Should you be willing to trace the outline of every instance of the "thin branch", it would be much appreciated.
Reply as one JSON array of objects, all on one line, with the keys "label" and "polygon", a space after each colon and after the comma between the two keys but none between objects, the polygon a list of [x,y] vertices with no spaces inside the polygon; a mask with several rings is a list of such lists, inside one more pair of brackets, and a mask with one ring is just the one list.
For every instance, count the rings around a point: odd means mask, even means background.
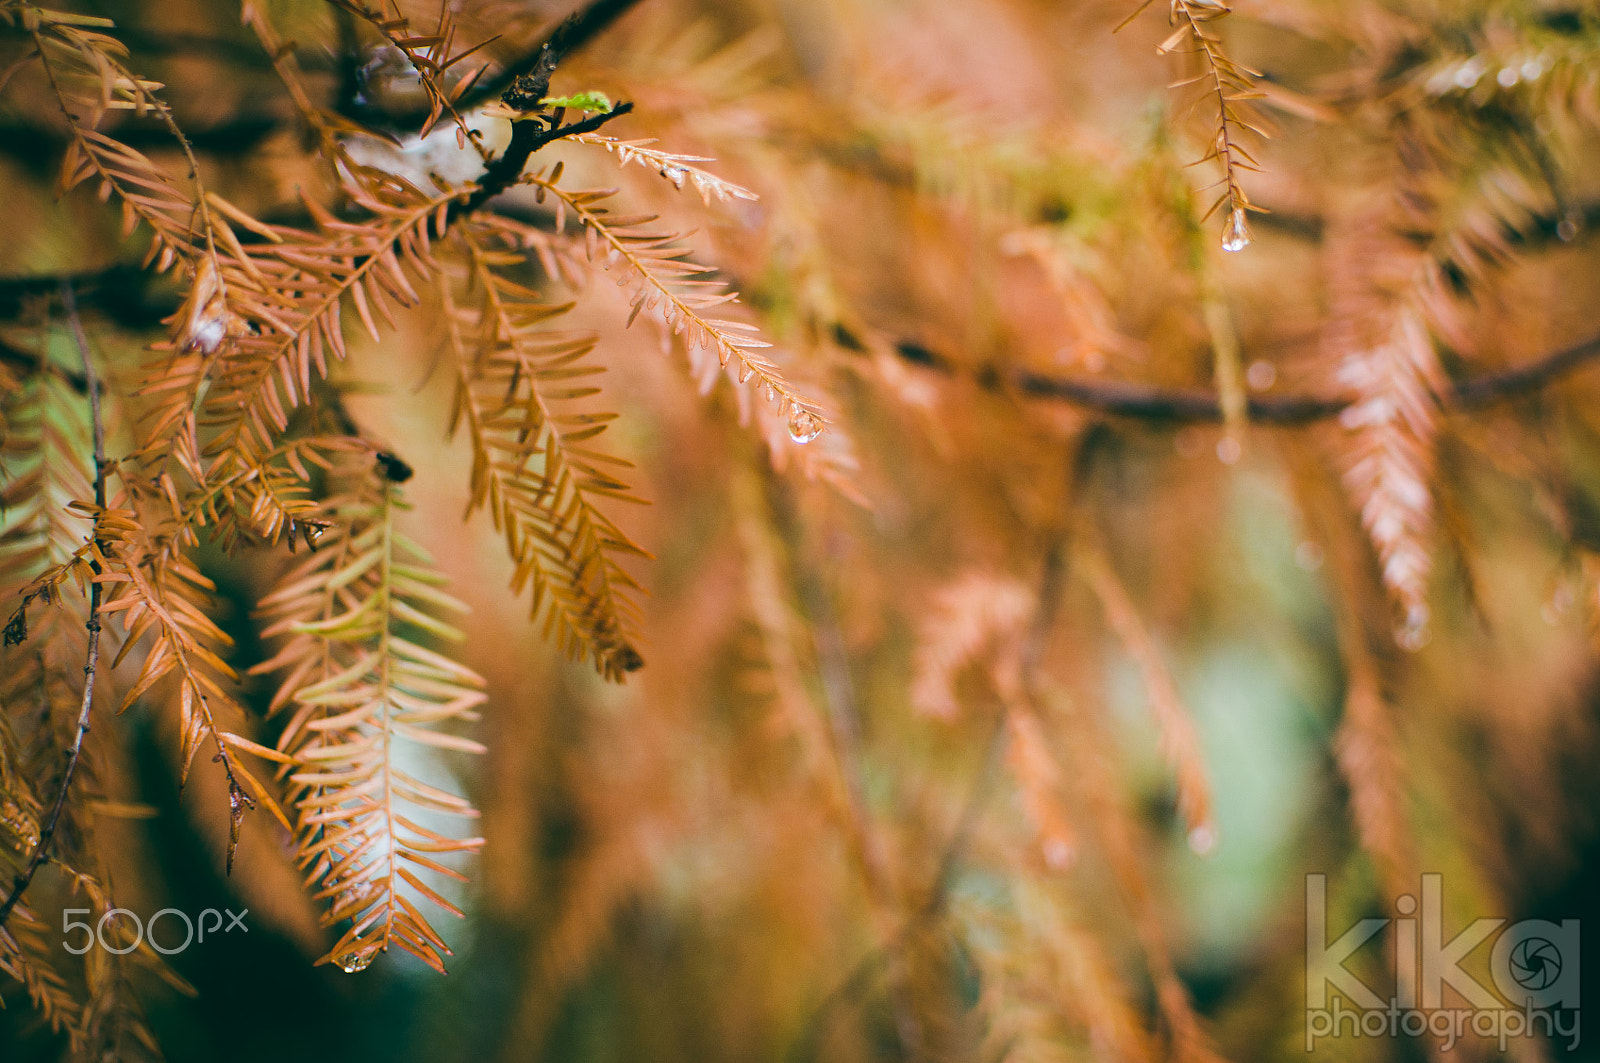
[{"label": "thin branch", "polygon": [[[557,26],[554,31],[517,61],[510,63],[497,75],[483,79],[456,103],[464,113],[499,96],[516,82],[517,78],[536,69],[547,46],[558,62],[589,43],[635,5],[640,0],[593,0]],[[402,129],[420,129],[427,117],[426,109],[395,119]]]},{"label": "thin branch", "polygon": [[478,188],[466,200],[452,205],[450,219],[473,213],[485,203],[517,183],[531,155],[556,140],[580,134],[594,132],[612,120],[631,112],[634,104],[622,101],[610,111],[567,125],[543,125],[539,120],[532,118],[515,121],[511,140],[504,154],[488,164],[478,183]]},{"label": "thin branch", "polygon": [[[98,664],[100,623],[98,615],[103,585],[97,580],[91,580],[86,627],[88,634],[84,689],[75,732],[54,803],[42,827],[35,850],[26,866],[16,879],[11,893],[0,907],[0,928],[4,925],[39,869],[48,859],[50,846],[64,809],[89,727]],[[103,510],[106,504],[106,467],[104,433],[97,380],[71,283],[63,282],[61,295],[69,323],[82,360],[92,424],[95,473],[94,482],[96,508]],[[97,576],[100,570],[98,562],[91,561],[91,566]]]},{"label": "thin branch", "polygon": [[[1027,370],[1006,372],[991,366],[972,371],[976,382],[986,390],[997,392],[1012,390],[1029,397],[1056,400],[1113,416],[1166,423],[1221,423],[1224,415],[1218,394],[1204,389],[1170,389],[1130,382],[1090,380],[1051,376]],[[1446,408],[1476,410],[1531,394],[1600,358],[1600,334],[1519,366],[1455,382],[1440,398]],[[1352,402],[1348,397],[1293,393],[1251,397],[1247,403],[1250,421],[1283,427],[1300,427],[1337,417]],[[896,351],[903,360],[950,375],[964,372],[955,362],[918,344],[901,343]]]}]

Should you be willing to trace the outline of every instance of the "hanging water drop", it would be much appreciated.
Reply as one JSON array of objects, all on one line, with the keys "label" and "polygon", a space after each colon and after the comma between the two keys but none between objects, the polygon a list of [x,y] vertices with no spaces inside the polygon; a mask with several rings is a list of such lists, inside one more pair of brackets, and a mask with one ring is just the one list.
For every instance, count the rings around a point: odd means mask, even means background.
[{"label": "hanging water drop", "polygon": [[823,432],[823,424],[820,418],[802,407],[795,407],[789,416],[788,425],[789,434],[794,444],[803,445],[815,440]]},{"label": "hanging water drop", "polygon": [[1252,238],[1247,222],[1245,209],[1241,207],[1233,209],[1225,226],[1222,238],[1222,247],[1229,252],[1239,252],[1251,244]]},{"label": "hanging water drop", "polygon": [[376,954],[373,949],[365,952],[355,951],[349,952],[335,958],[334,963],[347,974],[359,973],[370,967]]},{"label": "hanging water drop", "polygon": [[1410,607],[1404,620],[1397,630],[1395,636],[1396,643],[1403,649],[1409,652],[1419,652],[1431,639],[1431,633],[1429,629],[1430,611],[1426,605],[1417,604]]},{"label": "hanging water drop", "polygon": [[1216,840],[1216,832],[1210,824],[1202,823],[1192,828],[1187,835],[1187,843],[1192,852],[1202,856],[1209,854],[1215,846]]},{"label": "hanging water drop", "polygon": [[738,370],[737,377],[739,383],[744,384],[749,380],[753,373],[753,367],[747,362],[741,360]]}]

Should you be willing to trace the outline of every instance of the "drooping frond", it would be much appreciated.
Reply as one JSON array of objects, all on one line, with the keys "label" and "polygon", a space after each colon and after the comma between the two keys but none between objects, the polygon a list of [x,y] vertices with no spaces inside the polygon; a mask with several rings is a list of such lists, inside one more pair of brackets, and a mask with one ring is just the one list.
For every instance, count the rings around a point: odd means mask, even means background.
[{"label": "drooping frond", "polygon": [[920,712],[952,721],[962,714],[956,686],[966,668],[977,666],[984,672],[1004,715],[1006,744],[1005,759],[1017,787],[1017,797],[1037,838],[1037,850],[1049,867],[1060,870],[1070,863],[1078,848],[1077,833],[1062,795],[1063,774],[1044,719],[1026,695],[1021,654],[1028,626],[1039,609],[1039,595],[1018,580],[970,572],[940,591],[920,628],[910,693],[912,705]]},{"label": "drooping frond", "polygon": [[[312,436],[289,439],[256,458],[236,453],[229,456],[233,471],[216,475],[178,502],[171,498],[177,516],[159,528],[160,549],[167,555],[200,545],[202,532],[226,551],[243,544],[272,545],[286,542],[292,552],[301,539],[310,547],[326,526],[317,502],[310,497],[311,468],[329,470],[333,455],[368,449],[362,442],[351,437]],[[169,476],[160,482],[164,488],[172,482]]]},{"label": "drooping frond", "polygon": [[274,704],[294,703],[296,711],[277,744],[295,760],[288,777],[301,865],[318,898],[328,903],[324,925],[349,925],[323,959],[351,972],[368,966],[379,953],[397,944],[440,971],[450,950],[417,905],[425,900],[459,916],[460,910],[423,879],[422,873],[464,879],[444,858],[477,850],[482,838],[453,838],[426,824],[439,815],[477,817],[468,802],[422,779],[415,764],[431,750],[482,752],[483,746],[439,726],[475,718],[484,683],[474,672],[421,645],[424,638],[460,639],[460,634],[437,616],[465,609],[439,588],[443,582],[422,550],[396,529],[396,513],[402,506],[396,484],[367,471],[351,491],[326,503],[331,529],[313,556],[288,572],[260,608],[273,621],[263,634],[288,637],[281,652],[255,669],[263,673],[288,669]]},{"label": "drooping frond", "polygon": [[[433,274],[428,226],[442,230],[454,192],[429,196],[396,178],[371,187],[351,184],[345,189],[355,203],[372,215],[370,222],[344,222],[307,200],[320,231],[314,236],[280,228],[263,228],[275,242],[251,248],[248,256],[225,264],[218,281],[234,293],[228,321],[217,321],[217,343],[210,350],[194,345],[151,366],[160,376],[144,390],[162,399],[146,428],[145,458],[159,462],[173,439],[197,451],[186,458],[182,445],[176,450],[190,476],[201,485],[219,473],[233,472],[240,455],[249,460],[269,452],[288,423],[288,412],[308,399],[313,380],[326,375],[330,353],[341,360],[345,353],[341,309],[347,298],[371,336],[379,336],[375,313],[393,326],[391,302],[410,307],[420,299],[405,271],[422,278]],[[194,396],[205,397],[203,420],[192,413]],[[203,446],[194,443],[200,426],[215,433]]]},{"label": "drooping frond", "polygon": [[1215,108],[1216,120],[1210,147],[1199,161],[1217,160],[1223,171],[1221,192],[1204,214],[1206,218],[1225,207],[1222,247],[1230,251],[1240,251],[1252,241],[1246,214],[1260,209],[1251,203],[1241,181],[1241,174],[1258,168],[1254,157],[1239,141],[1243,130],[1265,137],[1265,131],[1254,123],[1260,120],[1244,110],[1250,100],[1265,98],[1253,85],[1253,78],[1261,75],[1229,58],[1211,24],[1230,14],[1231,8],[1225,0],[1171,0],[1170,19],[1178,28],[1157,47],[1162,54],[1183,51],[1199,55],[1203,65],[1202,73],[1175,83],[1173,88],[1202,83]]},{"label": "drooping frond", "polygon": [[531,174],[524,179],[558,201],[558,230],[563,228],[565,212],[569,209],[585,226],[589,261],[608,270],[620,264],[628,273],[619,281],[633,290],[630,324],[643,310],[653,311],[691,350],[698,346],[715,353],[721,367],[735,366],[739,383],[749,383],[786,418],[794,438],[809,441],[825,430],[820,405],[797,391],[785,379],[777,366],[757,352],[771,344],[755,335],[754,325],[708,316],[705,311],[737,301],[737,295],[719,281],[704,279],[714,268],[686,261],[689,249],[677,246],[682,234],[651,230],[656,215],[613,216],[603,203],[615,194],[615,190],[570,191],[559,186],[559,171]]},{"label": "drooping frond", "polygon": [[446,308],[458,374],[454,424],[466,423],[474,450],[470,509],[487,508],[516,563],[513,587],[529,586],[535,618],[543,617],[545,633],[572,657],[592,657],[601,675],[618,680],[644,663],[633,643],[639,585],[618,561],[623,556],[647,556],[597,505],[602,500],[639,502],[616,473],[630,464],[594,448],[592,442],[605,432],[614,415],[569,407],[600,389],[582,382],[601,370],[582,364],[595,342],[592,336],[546,331],[546,322],[568,309],[539,302],[537,294],[508,279],[497,268],[518,262],[522,256],[490,246],[494,231],[471,224],[458,230],[468,254],[468,288],[477,305],[461,306],[446,292]]},{"label": "drooping frond", "polygon": [[1046,865],[1053,870],[1064,870],[1074,859],[1078,850],[1077,833],[1062,794],[1062,767],[1051,747],[1043,720],[1030,706],[1017,703],[1007,705],[1005,722],[1007,738],[1006,761],[1016,782],[1019,802],[1037,837],[1037,848]]},{"label": "drooping frond", "polygon": [[668,152],[650,147],[654,140],[623,140],[599,134],[580,134],[570,138],[575,142],[599,146],[616,156],[620,165],[636,162],[648,169],[654,170],[680,190],[688,183],[709,207],[712,200],[725,201],[733,199],[753,201],[759,199],[756,193],[692,164],[715,161],[709,157]]},{"label": "drooping frond", "polygon": [[236,757],[239,750],[271,757],[271,753],[248,739],[225,729],[218,717],[225,713],[242,718],[244,711],[228,688],[238,677],[220,654],[232,641],[205,612],[215,585],[184,555],[156,555],[134,513],[113,508],[93,513],[93,507],[81,503],[74,507],[93,514],[96,523],[88,559],[75,562],[75,574],[89,567],[95,580],[107,586],[109,599],[100,607],[102,615],[119,616],[125,636],[113,667],[138,646],[146,649],[142,668],[122,701],[126,708],[170,675],[175,679],[179,698],[180,782],[185,780],[199,748],[210,743],[225,774],[230,802],[230,840],[226,859],[231,867],[244,812],[260,802],[288,827],[286,818],[266,788]]},{"label": "drooping frond", "polygon": [[85,1044],[82,1022],[82,1007],[66,981],[53,965],[58,959],[58,943],[50,940],[47,927],[26,906],[17,906],[6,926],[0,926],[0,973],[22,984],[39,1016],[53,1032],[66,1034],[69,1048],[74,1053],[80,1052]]},{"label": "drooping frond", "polygon": [[[123,205],[125,235],[143,220],[155,236],[147,259],[162,273],[179,261],[188,262],[201,253],[216,254],[214,226],[198,175],[198,163],[189,144],[156,93],[163,86],[137,77],[120,62],[128,50],[119,40],[85,27],[83,21],[102,28],[113,25],[107,20],[82,20],[24,5],[23,20],[30,31],[55,97],[72,135],[62,166],[60,186],[62,192],[97,178],[102,199],[115,194]],[[141,153],[96,129],[109,111],[128,111],[139,117],[154,116],[165,126],[185,155],[198,194],[190,196]]]},{"label": "drooping frond", "polygon": [[1334,757],[1348,790],[1351,818],[1361,845],[1372,858],[1383,883],[1397,897],[1412,887],[1417,872],[1414,840],[1409,813],[1404,748],[1391,700],[1385,689],[1381,658],[1371,651],[1363,601],[1381,592],[1373,584],[1363,538],[1340,494],[1337,483],[1320,461],[1300,460],[1295,481],[1305,524],[1316,528],[1324,542],[1331,572],[1330,597],[1345,676],[1342,714],[1333,744]]}]

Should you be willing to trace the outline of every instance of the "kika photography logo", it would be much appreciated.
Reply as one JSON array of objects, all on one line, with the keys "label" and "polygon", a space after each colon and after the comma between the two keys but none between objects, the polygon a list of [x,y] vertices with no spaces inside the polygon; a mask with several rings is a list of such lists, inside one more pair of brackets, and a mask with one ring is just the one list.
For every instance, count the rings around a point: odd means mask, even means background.
[{"label": "kika photography logo", "polygon": [[[1335,936],[1328,929],[1326,875],[1313,873],[1306,877],[1306,1051],[1313,1051],[1321,1039],[1429,1036],[1446,1053],[1467,1036],[1495,1041],[1503,1053],[1513,1039],[1540,1036],[1570,1052],[1581,1042],[1579,1004],[1580,921],[1476,919],[1447,941],[1444,937],[1442,876],[1423,874],[1420,905],[1409,893],[1396,898],[1397,919],[1364,918]],[[1345,965],[1388,927],[1394,955],[1393,997],[1385,1001]],[[1461,966],[1483,946],[1488,946],[1487,985]],[[1482,969],[1481,956],[1473,969]]]}]

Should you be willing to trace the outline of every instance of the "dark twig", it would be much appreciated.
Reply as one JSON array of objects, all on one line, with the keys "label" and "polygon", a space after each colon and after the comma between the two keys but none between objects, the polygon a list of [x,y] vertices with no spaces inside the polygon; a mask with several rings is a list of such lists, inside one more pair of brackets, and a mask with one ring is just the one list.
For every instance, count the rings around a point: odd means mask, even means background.
[{"label": "dark twig", "polygon": [[488,164],[478,183],[478,188],[465,200],[452,205],[451,219],[474,212],[489,200],[505,191],[517,182],[531,155],[556,140],[597,130],[610,121],[633,111],[633,103],[618,103],[611,111],[565,125],[545,124],[535,117],[514,122],[512,138],[504,154]]},{"label": "dark twig", "polygon": [[[24,870],[17,876],[10,894],[0,906],[0,925],[1,929],[40,868],[49,857],[49,849],[65,807],[89,727],[99,653],[101,583],[91,580],[86,628],[88,636],[83,695],[74,735],[54,803],[42,826],[36,848]],[[106,467],[104,433],[97,381],[71,284],[63,282],[61,295],[69,323],[82,360],[92,424],[95,472],[94,479],[95,503],[102,510],[106,504]],[[93,564],[95,572],[99,574],[98,564]]]},{"label": "dark twig", "polygon": [[[564,21],[544,40],[519,61],[508,64],[499,74],[481,81],[456,104],[463,112],[500,96],[520,77],[537,69],[547,46],[557,62],[589,43],[635,5],[640,0],[593,0]],[[426,117],[426,110],[418,114],[407,115],[400,121],[404,128],[420,128]]]},{"label": "dark twig", "polygon": [[[990,391],[1012,390],[1031,397],[1058,400],[1109,415],[1151,421],[1177,423],[1219,423],[1224,419],[1218,394],[1204,389],[1171,389],[1133,383],[1055,377],[1023,369],[1007,373],[987,367],[974,373],[979,384]],[[1467,410],[1478,409],[1527,395],[1600,358],[1599,334],[1521,366],[1456,382],[1440,399],[1446,407]],[[1248,401],[1249,418],[1257,423],[1285,427],[1303,426],[1337,417],[1351,402],[1349,398],[1308,394],[1253,396]],[[902,344],[898,351],[903,359],[950,375],[962,371],[956,363],[919,345]]]}]

